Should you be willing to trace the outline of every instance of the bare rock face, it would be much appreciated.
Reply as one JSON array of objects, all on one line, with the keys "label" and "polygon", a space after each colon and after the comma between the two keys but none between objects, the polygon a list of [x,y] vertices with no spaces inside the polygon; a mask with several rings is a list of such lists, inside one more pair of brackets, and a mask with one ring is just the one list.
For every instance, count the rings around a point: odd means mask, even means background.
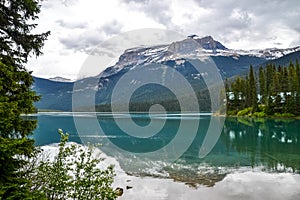
[{"label": "bare rock face", "polygon": [[201,49],[202,49],[202,46],[195,40],[191,38],[188,38],[181,41],[174,42],[169,46],[168,51],[179,54],[186,55],[184,54],[194,53],[196,50]]},{"label": "bare rock face", "polygon": [[209,50],[216,51],[217,49],[222,50],[227,50],[227,49],[224,45],[219,42],[215,40],[210,36],[205,36],[207,37],[199,38],[195,38],[195,39],[202,47],[203,48],[207,50]]}]

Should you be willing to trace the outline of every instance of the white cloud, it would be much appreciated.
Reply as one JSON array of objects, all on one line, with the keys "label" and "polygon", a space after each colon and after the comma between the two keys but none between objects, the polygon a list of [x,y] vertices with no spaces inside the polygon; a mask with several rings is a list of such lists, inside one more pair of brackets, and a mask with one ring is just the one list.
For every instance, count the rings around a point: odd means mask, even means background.
[{"label": "white cloud", "polygon": [[60,76],[75,78],[81,66],[88,55],[95,46],[113,36],[121,32],[144,28],[162,28],[177,31],[185,35],[196,34],[200,36],[211,35],[229,48],[249,49],[273,47],[286,47],[300,45],[300,26],[298,22],[300,18],[300,5],[298,0],[284,1],[267,1],[256,0],[252,1],[216,0],[205,1],[189,0],[184,1],[178,0],[163,0],[159,1],[155,0],[112,0],[108,1],[90,0],[47,0],[42,2],[42,9],[40,14],[40,18],[37,22],[39,25],[35,32],[44,32],[50,30],[51,34],[43,49],[44,55],[36,59],[32,58],[27,65],[28,69],[34,71],[33,75],[45,77]]}]

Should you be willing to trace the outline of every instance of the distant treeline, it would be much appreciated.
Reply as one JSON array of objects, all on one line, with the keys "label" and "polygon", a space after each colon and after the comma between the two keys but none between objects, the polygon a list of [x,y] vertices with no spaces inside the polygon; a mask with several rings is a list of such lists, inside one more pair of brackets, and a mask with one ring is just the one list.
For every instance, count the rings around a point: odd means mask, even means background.
[{"label": "distant treeline", "polygon": [[[296,60],[295,64],[291,62],[288,66],[275,66],[275,64],[267,64],[265,68],[260,67],[258,72],[256,74],[251,65],[248,75],[244,77],[237,77],[233,82],[226,81],[227,112],[229,115],[244,114],[249,114],[266,115],[283,114],[300,115],[300,68],[298,60]],[[244,109],[244,113],[240,112]]]},{"label": "distant treeline", "polygon": [[[156,104],[160,104],[164,108],[166,112],[179,112],[184,110],[187,111],[194,112],[195,108],[191,106],[189,108],[189,103],[186,103],[185,108],[181,107],[179,102],[178,99],[170,98],[164,100],[160,99],[154,99],[149,96],[147,101],[131,101],[129,104],[129,111],[132,112],[148,112],[151,106]],[[203,89],[203,90],[196,92],[196,94],[198,101],[199,107],[199,111],[204,112],[210,112],[211,110],[211,103],[209,93],[207,89]],[[97,112],[110,112],[112,111],[111,106],[111,104],[106,103],[108,104],[102,104],[96,105],[95,109],[96,109]],[[121,112],[126,110],[122,108],[126,108],[124,104],[119,104],[121,105],[115,105],[115,108]],[[184,101],[188,102],[190,99],[190,95],[185,95],[187,96],[181,97]],[[88,108],[84,108],[85,110]]]}]

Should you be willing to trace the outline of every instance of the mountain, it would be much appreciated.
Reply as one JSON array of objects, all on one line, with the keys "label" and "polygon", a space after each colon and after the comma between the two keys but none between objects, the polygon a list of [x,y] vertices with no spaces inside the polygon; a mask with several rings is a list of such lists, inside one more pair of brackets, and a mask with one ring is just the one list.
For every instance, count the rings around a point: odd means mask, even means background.
[{"label": "mountain", "polygon": [[[229,78],[236,75],[242,74],[249,69],[249,65],[258,66],[273,61],[280,62],[294,60],[299,57],[300,47],[281,49],[247,50],[237,50],[229,49],[219,42],[208,36],[201,38],[196,35],[191,35],[181,41],[176,41],[167,45],[160,45],[148,47],[141,47],[128,49],[122,54],[116,64],[109,67],[95,77],[89,77],[75,82],[80,83],[85,86],[77,92],[83,97],[82,104],[79,110],[88,110],[90,105],[86,105],[84,98],[91,94],[95,94],[95,103],[100,110],[109,110],[108,105],[111,101],[111,95],[115,85],[121,77],[129,71],[139,66],[143,66],[143,69],[150,74],[152,70],[157,70],[163,80],[172,72],[163,67],[150,66],[151,63],[160,63],[174,69],[183,76],[197,93],[198,99],[202,99],[204,107],[210,107],[207,103],[209,100],[205,94],[206,85],[203,78],[206,73],[200,74],[187,59],[206,57],[211,57],[220,72],[222,78]],[[35,83],[33,88],[38,94],[42,95],[42,100],[35,105],[40,109],[65,110],[72,111],[72,96],[74,83],[70,82],[61,82],[50,80],[43,79],[35,77]],[[147,105],[149,107],[154,103],[159,103],[167,101],[166,106],[178,105],[178,102],[172,92],[167,88],[153,84],[149,84],[136,91],[131,98],[132,105],[131,106],[137,110],[142,106]],[[128,88],[133,88],[137,81],[133,77],[126,85],[122,86],[125,93]]]},{"label": "mountain", "polygon": [[[227,48],[219,42],[214,40],[211,36],[200,38],[194,34],[181,41],[177,41],[167,45],[162,45],[150,47],[143,47],[128,49],[120,56],[118,62],[113,66],[109,67],[101,73],[98,77],[106,78],[116,74],[121,73],[131,68],[138,64],[154,63],[171,64],[175,60],[177,68],[183,65],[184,68],[185,63],[183,58],[197,58],[205,56],[210,56],[220,70],[221,74],[224,78],[233,76],[247,69],[251,63],[253,65],[258,65],[267,61],[270,56],[265,57],[266,54],[261,51],[258,51],[251,50],[247,55],[245,50],[240,54],[241,50],[231,50]],[[261,54],[257,53],[261,52]]]},{"label": "mountain", "polygon": [[288,66],[291,61],[292,61],[294,64],[297,58],[299,62],[300,60],[300,49],[299,51],[293,52],[284,56],[277,58],[278,59],[269,60],[265,63],[262,64],[265,65],[269,63],[272,63],[276,65],[276,66],[279,65],[284,66]]},{"label": "mountain", "polygon": [[203,49],[210,50],[212,50],[214,52],[217,50],[227,50],[229,49],[224,46],[224,45],[219,42],[214,40],[211,36],[206,36],[202,38],[198,37],[200,36],[195,35],[191,35],[187,37],[193,39],[196,41],[201,45]]},{"label": "mountain", "polygon": [[69,82],[59,82],[41,78],[35,77],[34,78],[34,82],[33,87],[32,85],[33,90],[37,92],[37,94],[41,95],[41,99],[40,101],[35,103],[35,106],[39,109],[52,110],[56,110],[71,111],[72,109],[72,100],[73,84],[75,83]]}]

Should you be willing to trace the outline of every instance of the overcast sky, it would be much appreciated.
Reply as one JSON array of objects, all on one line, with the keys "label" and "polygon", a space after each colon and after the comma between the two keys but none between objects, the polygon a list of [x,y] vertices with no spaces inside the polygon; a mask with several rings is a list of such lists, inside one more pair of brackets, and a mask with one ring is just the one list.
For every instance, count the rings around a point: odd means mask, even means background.
[{"label": "overcast sky", "polygon": [[83,63],[93,48],[100,43],[120,33],[143,28],[158,28],[172,30],[185,35],[196,34],[200,36],[211,35],[214,39],[219,41],[227,47],[237,49],[254,49],[275,47],[284,48],[300,45],[300,0],[285,1],[281,0],[242,0],[238,1],[228,0],[116,0],[43,0],[41,12],[39,16],[37,32],[50,30],[51,34],[45,44],[43,49],[44,55],[37,59],[31,58],[27,65],[28,70],[33,71],[33,75],[46,78],[60,76],[74,79]]}]

